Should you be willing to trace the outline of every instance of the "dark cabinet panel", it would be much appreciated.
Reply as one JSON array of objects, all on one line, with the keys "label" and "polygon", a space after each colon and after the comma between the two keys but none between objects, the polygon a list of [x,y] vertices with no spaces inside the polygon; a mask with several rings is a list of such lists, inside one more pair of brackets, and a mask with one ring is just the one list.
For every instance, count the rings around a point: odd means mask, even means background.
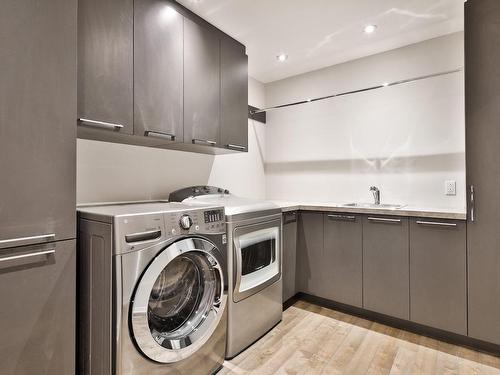
[{"label": "dark cabinet panel", "polygon": [[500,33],[500,2],[496,0],[470,0],[465,3],[465,66],[466,130],[466,157],[467,183],[470,195],[473,187],[475,196],[473,202],[469,200],[469,215],[467,227],[468,267],[468,319],[468,332],[471,337],[500,345],[500,325],[497,320],[500,315],[500,233],[498,227],[498,213],[500,209],[500,202],[498,198],[498,187],[500,183],[500,165],[498,158],[500,147],[500,53],[498,47],[498,37]]},{"label": "dark cabinet panel", "polygon": [[325,297],[326,293],[326,286],[322,277],[324,264],[323,255],[323,245],[324,225],[322,213],[306,212],[301,212],[299,216],[298,229],[297,258],[297,287],[298,291],[321,297]]},{"label": "dark cabinet panel", "polygon": [[248,59],[245,50],[245,46],[228,38],[223,38],[221,41],[221,146],[238,151],[243,151],[248,150]]},{"label": "dark cabinet panel", "polygon": [[0,247],[17,246],[30,241],[16,241],[20,238],[49,235],[38,239],[43,242],[76,237],[75,209],[76,119],[76,27],[77,5],[76,0],[8,0],[2,2],[0,16],[0,173],[2,179],[0,186]]},{"label": "dark cabinet panel", "polygon": [[83,126],[91,126],[127,134],[133,134],[133,0],[79,0],[78,5],[78,118],[89,120],[78,123]]},{"label": "dark cabinet panel", "polygon": [[288,212],[283,214],[283,241],[282,264],[283,295],[283,301],[286,301],[296,294],[296,263],[297,241],[297,212]]},{"label": "dark cabinet panel", "polygon": [[32,375],[47,374],[70,375],[75,374],[75,344],[76,258],[75,239],[41,245],[0,250],[0,297],[2,304],[0,311],[0,358],[0,374],[5,375]]},{"label": "dark cabinet panel", "polygon": [[363,220],[363,308],[402,319],[409,320],[409,243],[408,218],[396,217],[365,216]]},{"label": "dark cabinet panel", "polygon": [[410,319],[415,322],[429,326],[464,335],[467,334],[466,270],[466,227],[465,222],[451,221],[441,221],[422,219],[412,219],[410,223]]},{"label": "dark cabinet panel", "polygon": [[209,146],[219,145],[220,117],[220,43],[218,35],[203,26],[185,18],[184,23],[184,143],[197,143]]},{"label": "dark cabinet panel", "polygon": [[161,0],[135,0],[134,5],[134,133],[140,136],[144,135],[162,138],[168,141],[183,141],[183,16],[176,11],[169,3]]},{"label": "dark cabinet panel", "polygon": [[324,251],[323,268],[324,278],[327,288],[325,297],[335,301],[359,307],[362,307],[362,258],[363,252],[362,243],[362,217],[357,215],[332,213],[324,215]]}]

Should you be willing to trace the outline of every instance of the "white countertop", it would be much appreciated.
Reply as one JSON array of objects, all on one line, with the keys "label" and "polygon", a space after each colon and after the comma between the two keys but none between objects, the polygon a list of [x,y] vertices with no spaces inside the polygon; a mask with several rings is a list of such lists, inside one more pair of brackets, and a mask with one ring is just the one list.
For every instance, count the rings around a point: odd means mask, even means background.
[{"label": "white countertop", "polygon": [[380,215],[402,216],[411,217],[422,217],[440,219],[463,220],[467,220],[467,215],[464,210],[421,207],[407,206],[397,209],[376,208],[358,207],[347,207],[337,203],[313,202],[301,202],[279,201],[272,200],[272,202],[279,206],[283,212],[295,211],[299,210],[306,211],[335,212]]}]

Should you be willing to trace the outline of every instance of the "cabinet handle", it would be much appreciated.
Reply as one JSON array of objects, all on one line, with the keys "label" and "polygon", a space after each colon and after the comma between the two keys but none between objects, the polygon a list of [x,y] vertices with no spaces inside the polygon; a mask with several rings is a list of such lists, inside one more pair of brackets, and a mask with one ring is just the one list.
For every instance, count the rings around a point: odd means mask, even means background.
[{"label": "cabinet handle", "polygon": [[233,144],[227,144],[226,147],[232,149],[241,150],[245,151],[246,149],[246,147],[244,146]]},{"label": "cabinet handle", "polygon": [[172,141],[175,141],[176,136],[172,134],[157,131],[153,131],[147,130],[149,131],[145,131],[144,135],[147,136],[160,138],[164,138],[168,139]]},{"label": "cabinet handle", "polygon": [[78,121],[83,125],[93,126],[98,127],[111,129],[118,130],[124,127],[124,125],[112,123],[101,121],[92,120],[83,118],[79,118]]},{"label": "cabinet handle", "polygon": [[218,143],[217,142],[209,140],[199,139],[192,139],[192,143],[195,144],[207,144],[213,146],[214,146]]},{"label": "cabinet handle", "polygon": [[25,254],[16,255],[5,257],[0,258],[0,263],[3,262],[16,260],[21,259],[34,257],[42,255],[46,255],[55,254],[55,249],[49,249],[51,250],[47,250],[36,252]]},{"label": "cabinet handle", "polygon": [[55,240],[55,234],[51,233],[51,234],[38,235],[34,236],[17,238],[12,239],[0,240],[0,248],[14,247],[30,245],[36,244],[53,241]]},{"label": "cabinet handle", "polygon": [[356,219],[356,217],[354,216],[346,215],[328,214],[327,216],[330,220],[347,221],[355,221]]},{"label": "cabinet handle", "polygon": [[283,214],[284,218],[283,223],[284,224],[292,223],[297,221],[296,213],[294,212],[292,213],[285,213]]},{"label": "cabinet handle", "polygon": [[455,223],[434,222],[428,221],[416,221],[417,224],[422,225],[436,226],[447,227],[457,227],[457,224]]},{"label": "cabinet handle", "polygon": [[473,222],[475,221],[475,194],[474,185],[471,185],[470,188],[470,221]]},{"label": "cabinet handle", "polygon": [[401,219],[397,219],[383,218],[371,217],[366,218],[370,221],[380,222],[391,223],[401,223]]}]

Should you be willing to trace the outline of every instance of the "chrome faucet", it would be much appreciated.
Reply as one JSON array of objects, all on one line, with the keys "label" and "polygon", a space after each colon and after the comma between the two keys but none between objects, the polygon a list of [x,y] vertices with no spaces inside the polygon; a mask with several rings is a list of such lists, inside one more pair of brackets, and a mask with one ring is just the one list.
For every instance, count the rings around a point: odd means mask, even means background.
[{"label": "chrome faucet", "polygon": [[380,205],[380,190],[375,186],[371,186],[370,189],[371,193],[372,192],[374,199],[374,204],[376,205]]}]

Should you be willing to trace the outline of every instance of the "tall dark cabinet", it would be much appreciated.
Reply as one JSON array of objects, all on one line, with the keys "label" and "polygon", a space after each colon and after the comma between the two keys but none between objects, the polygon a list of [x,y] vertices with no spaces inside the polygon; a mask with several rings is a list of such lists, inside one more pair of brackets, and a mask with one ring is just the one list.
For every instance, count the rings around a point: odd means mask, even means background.
[{"label": "tall dark cabinet", "polygon": [[498,192],[500,184],[500,164],[498,160],[498,153],[500,149],[500,53],[498,46],[500,31],[500,2],[496,0],[468,0],[465,4],[465,66],[466,96],[466,153],[467,183],[469,198],[467,233],[468,263],[468,335],[474,338],[494,343],[500,344],[500,325],[498,321],[500,314],[500,240],[498,218],[500,203]]},{"label": "tall dark cabinet", "polygon": [[0,375],[74,374],[75,332],[75,197],[76,131],[75,122],[77,101],[76,94],[76,34],[77,0],[7,0],[2,2],[0,20],[0,173],[2,180],[0,187],[0,285]]}]

